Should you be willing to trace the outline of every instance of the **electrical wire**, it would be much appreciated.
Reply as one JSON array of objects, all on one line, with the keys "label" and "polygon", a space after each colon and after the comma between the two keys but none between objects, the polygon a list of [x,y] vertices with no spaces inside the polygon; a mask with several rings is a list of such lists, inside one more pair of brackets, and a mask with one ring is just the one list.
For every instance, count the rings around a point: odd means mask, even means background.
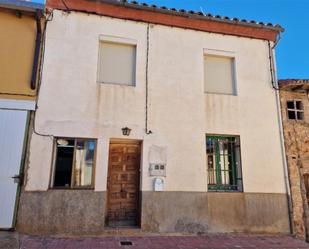
[{"label": "electrical wire", "polygon": [[40,61],[39,74],[37,92],[37,101],[35,110],[33,116],[33,133],[39,136],[45,137],[49,137],[53,139],[54,136],[52,135],[47,134],[43,134],[37,131],[36,128],[36,114],[39,107],[38,104],[40,93],[42,80],[43,64],[44,66],[45,50],[46,36],[47,24],[48,22],[53,20],[53,11],[51,11],[49,15],[46,18],[46,20],[44,26],[44,30],[42,40],[41,56]]},{"label": "electrical wire", "polygon": [[149,35],[150,29],[150,25],[148,22],[147,29],[147,42],[146,59],[146,98],[145,115],[145,131],[147,135],[152,134],[152,131],[148,129],[148,125],[149,105],[149,84],[148,80],[149,66],[149,50],[150,40]]}]

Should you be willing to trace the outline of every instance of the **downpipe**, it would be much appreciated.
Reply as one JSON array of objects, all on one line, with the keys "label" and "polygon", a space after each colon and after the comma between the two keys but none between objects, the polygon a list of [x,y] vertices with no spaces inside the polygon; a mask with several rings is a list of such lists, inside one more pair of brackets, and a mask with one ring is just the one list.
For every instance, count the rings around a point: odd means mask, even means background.
[{"label": "downpipe", "polygon": [[285,185],[287,196],[288,205],[289,219],[290,234],[294,233],[292,217],[292,211],[293,209],[291,195],[291,190],[288,169],[287,160],[285,146],[284,133],[282,120],[281,105],[279,91],[279,86],[277,77],[276,72],[276,63],[274,59],[275,55],[274,54],[274,50],[280,38],[280,36],[276,41],[272,47],[269,41],[268,42],[269,53],[270,65],[270,70],[271,76],[272,86],[275,92],[276,98],[276,105],[279,129],[280,137],[280,141],[282,154],[282,158],[284,171]]}]

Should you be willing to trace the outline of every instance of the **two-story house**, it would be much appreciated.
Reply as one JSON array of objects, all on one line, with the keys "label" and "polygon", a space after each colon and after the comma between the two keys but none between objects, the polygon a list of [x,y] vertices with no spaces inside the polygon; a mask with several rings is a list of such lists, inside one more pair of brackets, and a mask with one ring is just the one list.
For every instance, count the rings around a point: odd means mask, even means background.
[{"label": "two-story house", "polygon": [[34,121],[35,129],[31,136],[17,226],[18,231],[32,233],[53,233],[96,234],[104,232],[105,228],[136,227],[143,231],[193,233],[218,232],[254,232],[289,233],[289,194],[280,126],[280,110],[278,93],[275,89],[274,55],[273,50],[278,36],[283,30],[280,26],[211,15],[198,12],[170,9],[133,2],[100,0],[48,0],[46,6],[52,15],[46,28],[44,62],[38,104]]},{"label": "two-story house", "polygon": [[35,109],[37,90],[37,82],[39,67],[42,31],[43,27],[41,21],[44,4],[25,1],[0,0],[0,67],[0,229],[10,229],[14,227],[19,193],[19,184],[22,180],[23,165],[30,117],[30,113]]}]

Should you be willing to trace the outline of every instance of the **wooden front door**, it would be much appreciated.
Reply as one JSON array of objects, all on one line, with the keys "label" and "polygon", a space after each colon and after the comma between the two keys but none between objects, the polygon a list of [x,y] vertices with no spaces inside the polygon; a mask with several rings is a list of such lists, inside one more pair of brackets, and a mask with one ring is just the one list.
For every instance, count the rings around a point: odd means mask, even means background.
[{"label": "wooden front door", "polygon": [[109,155],[109,161],[107,185],[107,209],[106,224],[111,227],[132,226],[139,226],[139,191],[140,166],[141,142],[132,140],[112,140],[110,144]]}]

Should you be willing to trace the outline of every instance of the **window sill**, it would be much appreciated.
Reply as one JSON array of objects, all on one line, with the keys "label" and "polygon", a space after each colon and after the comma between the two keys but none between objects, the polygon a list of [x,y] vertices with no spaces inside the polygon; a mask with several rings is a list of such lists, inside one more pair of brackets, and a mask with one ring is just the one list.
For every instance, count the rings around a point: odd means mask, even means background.
[{"label": "window sill", "polygon": [[236,93],[223,93],[209,92],[204,92],[204,94],[211,95],[218,95],[227,96],[236,97],[239,95]]},{"label": "window sill", "polygon": [[209,188],[207,192],[210,193],[243,193],[243,191],[237,190],[209,190]]},{"label": "window sill", "polygon": [[50,190],[69,190],[67,191],[74,190],[93,190],[94,192],[94,187],[85,187],[75,188],[77,187],[73,188],[59,187],[54,187],[47,189]]},{"label": "window sill", "polygon": [[111,85],[119,86],[128,87],[136,87],[136,83],[130,84],[115,83],[111,82],[107,82],[97,81],[98,84]]},{"label": "window sill", "polygon": [[209,187],[208,185],[208,192],[244,192],[241,190],[237,190],[240,189],[236,186],[228,186],[224,185],[224,186],[219,185],[219,186],[210,185]]},{"label": "window sill", "polygon": [[301,123],[305,123],[307,122],[303,119],[304,120],[300,119],[288,119],[290,118],[286,119],[290,122],[296,122]]}]

